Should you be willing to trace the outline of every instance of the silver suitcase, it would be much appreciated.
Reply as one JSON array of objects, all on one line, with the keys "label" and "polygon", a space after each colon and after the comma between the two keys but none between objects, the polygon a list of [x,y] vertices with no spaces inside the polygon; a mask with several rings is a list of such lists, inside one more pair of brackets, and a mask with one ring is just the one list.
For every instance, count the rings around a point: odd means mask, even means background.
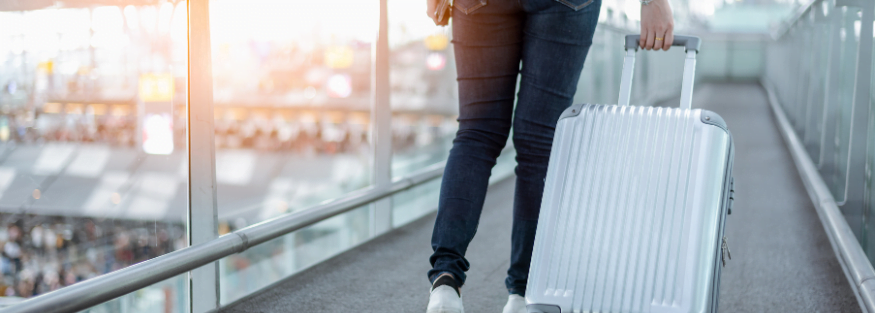
[{"label": "silver suitcase", "polygon": [[733,143],[725,122],[720,116],[710,111],[690,108],[699,38],[676,36],[673,44],[686,46],[686,56],[680,108],[628,106],[638,37],[631,35],[626,37],[626,52],[621,84],[620,105],[573,105],[562,114],[557,125],[548,170],[536,236],[526,295],[527,307],[529,313],[609,312],[716,312],[721,263],[727,248],[724,233],[725,218],[730,209],[732,196]]}]

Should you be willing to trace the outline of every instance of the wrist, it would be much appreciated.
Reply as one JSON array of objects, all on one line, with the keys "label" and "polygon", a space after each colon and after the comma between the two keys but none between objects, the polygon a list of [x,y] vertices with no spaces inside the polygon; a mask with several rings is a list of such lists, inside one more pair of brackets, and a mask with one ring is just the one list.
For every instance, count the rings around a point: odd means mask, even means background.
[{"label": "wrist", "polygon": [[667,0],[637,0],[642,4],[640,5],[645,6],[655,4],[665,4],[669,1]]}]

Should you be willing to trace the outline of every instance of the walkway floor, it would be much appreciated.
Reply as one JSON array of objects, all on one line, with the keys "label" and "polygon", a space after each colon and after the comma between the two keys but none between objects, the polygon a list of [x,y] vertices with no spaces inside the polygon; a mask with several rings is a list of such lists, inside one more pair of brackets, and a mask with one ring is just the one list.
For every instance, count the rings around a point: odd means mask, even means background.
[{"label": "walkway floor", "polygon": [[[860,312],[858,304],[836,259],[816,214],[775,125],[763,91],[758,84],[703,84],[698,87],[693,104],[720,113],[732,130],[737,148],[735,164],[736,198],[733,213],[728,219],[727,232],[733,258],[724,269],[720,294],[720,312]],[[433,214],[340,255],[221,310],[223,312],[424,312],[429,286],[425,274],[429,266],[427,259],[431,252],[429,241],[434,218]],[[506,297],[503,281],[508,264],[513,180],[506,180],[491,186],[477,236],[470,246],[468,256],[473,266],[463,291],[467,312],[500,312]]]}]

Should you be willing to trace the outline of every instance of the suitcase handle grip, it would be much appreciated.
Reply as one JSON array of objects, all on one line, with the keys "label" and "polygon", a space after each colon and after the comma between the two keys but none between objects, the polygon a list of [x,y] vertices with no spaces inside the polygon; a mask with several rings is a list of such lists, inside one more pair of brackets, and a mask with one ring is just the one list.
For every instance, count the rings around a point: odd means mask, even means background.
[{"label": "suitcase handle grip", "polygon": [[[690,36],[683,36],[677,35],[673,41],[673,45],[684,46],[686,51],[686,56],[684,65],[681,95],[680,108],[685,109],[691,109],[691,102],[692,98],[697,54],[700,48],[701,42],[698,37]],[[619,106],[628,106],[630,101],[636,53],[638,49],[638,45],[639,35],[627,35],[625,38],[625,55],[623,68],[620,85],[620,92],[618,102]]]},{"label": "suitcase handle grip", "polygon": [[[686,52],[691,50],[697,52],[700,48],[701,44],[701,40],[697,37],[693,36],[685,36],[679,35],[674,37],[672,46],[684,46]],[[631,49],[638,50],[639,46],[640,35],[625,35],[625,49],[627,50]]]}]

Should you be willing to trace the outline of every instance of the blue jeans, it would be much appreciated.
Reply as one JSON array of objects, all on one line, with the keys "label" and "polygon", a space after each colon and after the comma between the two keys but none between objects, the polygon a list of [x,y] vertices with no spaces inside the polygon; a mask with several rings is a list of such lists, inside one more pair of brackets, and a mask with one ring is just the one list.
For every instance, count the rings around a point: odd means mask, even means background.
[{"label": "blue jeans", "polygon": [[[601,0],[490,0],[485,6],[486,0],[455,0],[453,14],[453,40],[458,79],[460,108],[459,127],[446,166],[441,187],[438,213],[431,242],[434,252],[429,259],[433,267],[427,274],[432,283],[442,273],[451,273],[460,285],[464,283],[470,264],[465,258],[466,251],[477,230],[491,171],[513,128],[513,140],[517,155],[516,180],[513,213],[510,265],[505,283],[509,293],[524,296],[549,157],[556,124],[561,113],[571,105],[583,65],[597,24]],[[514,96],[518,75],[521,76],[517,104],[514,110]]]}]

